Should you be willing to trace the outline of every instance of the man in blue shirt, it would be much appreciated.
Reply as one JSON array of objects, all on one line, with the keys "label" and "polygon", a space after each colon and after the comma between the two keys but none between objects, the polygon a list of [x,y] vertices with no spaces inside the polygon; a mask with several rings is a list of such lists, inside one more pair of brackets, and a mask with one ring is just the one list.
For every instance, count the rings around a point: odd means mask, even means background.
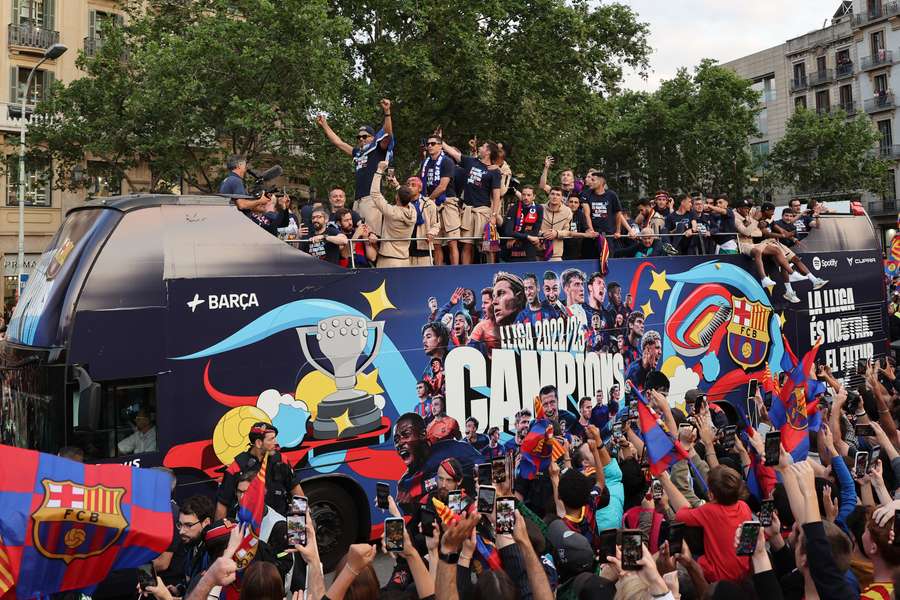
[{"label": "man in blue shirt", "polygon": [[384,116],[383,128],[376,133],[371,126],[366,125],[359,127],[357,135],[357,146],[354,147],[339,137],[330,127],[324,114],[318,115],[317,122],[331,143],[353,159],[356,177],[355,184],[355,200],[353,208],[377,236],[382,235],[382,214],[377,209],[370,196],[371,184],[379,163],[391,160],[391,149],[393,144],[391,110],[391,101],[383,98],[380,103]]},{"label": "man in blue shirt", "polygon": [[229,171],[229,173],[219,186],[219,194],[242,195],[248,195],[247,191],[243,182],[243,178],[247,170],[247,161],[243,156],[237,155],[232,155],[227,158],[226,165]]}]

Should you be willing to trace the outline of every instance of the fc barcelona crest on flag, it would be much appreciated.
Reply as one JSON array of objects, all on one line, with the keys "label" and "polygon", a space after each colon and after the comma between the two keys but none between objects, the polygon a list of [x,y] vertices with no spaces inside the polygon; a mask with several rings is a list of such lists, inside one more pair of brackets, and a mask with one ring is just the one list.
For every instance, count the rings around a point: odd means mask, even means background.
[{"label": "fc barcelona crest on flag", "polygon": [[100,486],[86,486],[67,481],[56,481],[43,478],[44,497],[40,506],[33,515],[33,539],[35,548],[46,557],[60,559],[68,564],[72,561],[101,554],[117,542],[128,524],[123,514],[121,504],[125,489]]},{"label": "fc barcelona crest on flag", "polygon": [[736,296],[732,297],[732,316],[727,328],[728,336],[728,351],[733,360],[746,369],[754,368],[762,363],[767,356],[770,340],[768,324],[772,309],[759,302],[750,301],[743,297]]}]

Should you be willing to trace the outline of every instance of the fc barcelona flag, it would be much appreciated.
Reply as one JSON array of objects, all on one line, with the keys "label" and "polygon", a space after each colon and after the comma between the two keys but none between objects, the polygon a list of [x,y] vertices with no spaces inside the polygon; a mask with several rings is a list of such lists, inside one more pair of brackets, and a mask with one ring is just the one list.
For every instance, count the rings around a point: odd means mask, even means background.
[{"label": "fc barcelona flag", "polygon": [[27,599],[67,590],[88,590],[103,580],[111,570],[137,567],[150,561],[169,547],[174,532],[169,500],[171,477],[166,473],[119,465],[86,465],[44,453],[0,445],[0,597],[14,587],[15,598]]}]

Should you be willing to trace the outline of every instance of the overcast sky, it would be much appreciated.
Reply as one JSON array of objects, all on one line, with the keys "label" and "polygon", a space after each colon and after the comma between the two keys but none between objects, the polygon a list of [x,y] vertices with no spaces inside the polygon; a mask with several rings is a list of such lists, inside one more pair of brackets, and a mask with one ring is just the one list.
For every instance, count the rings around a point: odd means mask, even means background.
[{"label": "overcast sky", "polygon": [[626,71],[625,88],[653,91],[661,81],[672,78],[680,66],[687,66],[690,70],[704,58],[712,58],[722,63],[780,44],[789,39],[822,27],[831,17],[840,5],[838,0],[617,0],[632,7],[639,16],[639,20],[649,24],[650,32],[649,42],[653,51],[650,59],[651,67],[647,80]]}]

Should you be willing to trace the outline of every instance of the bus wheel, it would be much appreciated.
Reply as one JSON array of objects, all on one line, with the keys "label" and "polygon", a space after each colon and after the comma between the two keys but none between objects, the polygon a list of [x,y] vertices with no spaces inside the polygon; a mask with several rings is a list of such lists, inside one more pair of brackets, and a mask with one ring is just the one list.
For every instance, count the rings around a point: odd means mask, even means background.
[{"label": "bus wheel", "polygon": [[316,483],[312,482],[303,488],[308,497],[311,513],[316,525],[316,536],[321,561],[326,572],[330,572],[347,552],[350,545],[356,541],[358,528],[358,520],[357,509],[351,496],[339,485],[329,482]]}]

